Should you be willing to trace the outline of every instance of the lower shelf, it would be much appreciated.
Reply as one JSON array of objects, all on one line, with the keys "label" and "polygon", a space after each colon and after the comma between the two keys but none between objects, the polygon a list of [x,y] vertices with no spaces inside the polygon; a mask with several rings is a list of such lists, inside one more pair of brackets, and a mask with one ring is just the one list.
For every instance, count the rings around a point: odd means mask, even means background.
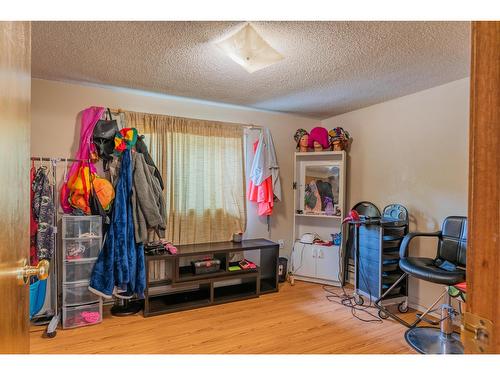
[{"label": "lower shelf", "polygon": [[148,315],[152,315],[198,307],[210,304],[210,284],[201,284],[198,289],[179,293],[166,294],[159,296],[150,297],[148,303],[149,307],[147,312],[144,312]]},{"label": "lower shelf", "polygon": [[275,291],[277,290],[276,279],[274,278],[262,278],[260,281],[260,289],[261,293],[265,293]]},{"label": "lower shelf", "polygon": [[218,286],[214,282],[214,303],[225,301],[233,300],[242,299],[253,296],[257,296],[257,279],[248,279],[246,280],[241,280],[241,283],[230,285],[224,285]]}]

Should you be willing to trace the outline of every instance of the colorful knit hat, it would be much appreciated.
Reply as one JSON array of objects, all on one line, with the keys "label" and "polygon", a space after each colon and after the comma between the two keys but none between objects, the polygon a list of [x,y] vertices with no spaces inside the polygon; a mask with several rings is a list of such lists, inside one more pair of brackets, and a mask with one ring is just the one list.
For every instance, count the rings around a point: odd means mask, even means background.
[{"label": "colorful knit hat", "polygon": [[129,150],[134,146],[137,140],[138,133],[136,128],[122,128],[116,135],[114,140],[115,144],[115,153],[119,154],[128,149]]},{"label": "colorful knit hat", "polygon": [[316,127],[311,130],[309,137],[309,147],[312,148],[314,147],[314,141],[318,142],[323,148],[323,149],[327,149],[331,146],[330,145],[328,134],[328,130],[322,127]]},{"label": "colorful knit hat", "polygon": [[297,129],[296,133],[295,131],[294,139],[296,142],[297,143],[296,147],[299,148],[299,144],[301,139],[304,135],[309,135],[309,134],[305,129],[299,128],[301,129]]}]

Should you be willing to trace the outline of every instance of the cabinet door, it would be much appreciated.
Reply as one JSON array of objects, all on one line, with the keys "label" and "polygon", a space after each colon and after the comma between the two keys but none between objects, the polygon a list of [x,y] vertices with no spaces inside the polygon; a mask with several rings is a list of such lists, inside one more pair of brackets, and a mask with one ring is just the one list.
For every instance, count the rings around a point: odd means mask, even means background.
[{"label": "cabinet door", "polygon": [[315,277],[316,271],[316,254],[317,252],[314,245],[303,244],[298,242],[294,246],[293,257],[292,255],[293,264],[293,268],[292,270],[295,275],[302,276],[311,277]]},{"label": "cabinet door", "polygon": [[322,279],[334,281],[339,281],[339,246],[332,246],[328,247],[324,246],[317,246],[316,271],[316,277]]}]

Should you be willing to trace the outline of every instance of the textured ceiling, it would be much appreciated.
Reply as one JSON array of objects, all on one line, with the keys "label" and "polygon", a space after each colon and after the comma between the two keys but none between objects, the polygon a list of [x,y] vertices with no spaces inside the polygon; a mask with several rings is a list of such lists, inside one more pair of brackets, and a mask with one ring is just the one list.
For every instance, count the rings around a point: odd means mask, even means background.
[{"label": "textured ceiling", "polygon": [[37,78],[78,81],[134,88],[174,95],[235,104],[261,109],[286,112],[322,119],[465,77],[469,74],[469,22],[251,22],[258,32],[286,58],[280,62],[250,75],[212,44],[242,26],[242,22],[32,22],[32,75]]}]

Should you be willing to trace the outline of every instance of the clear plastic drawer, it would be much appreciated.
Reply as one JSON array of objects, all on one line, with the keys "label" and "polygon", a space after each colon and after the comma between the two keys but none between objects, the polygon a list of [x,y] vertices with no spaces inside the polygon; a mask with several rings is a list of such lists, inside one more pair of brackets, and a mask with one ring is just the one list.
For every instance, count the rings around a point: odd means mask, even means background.
[{"label": "clear plastic drawer", "polygon": [[88,288],[88,283],[82,283],[80,284],[63,284],[63,304],[64,306],[88,304],[98,302],[102,299],[95,294],[91,292]]},{"label": "clear plastic drawer", "polygon": [[96,324],[100,323],[102,320],[102,305],[103,304],[99,303],[87,305],[74,307],[62,307],[63,315],[63,319],[62,324],[64,329],[73,328]]},{"label": "clear plastic drawer", "polygon": [[63,269],[63,283],[89,282],[90,278],[95,262],[95,260],[75,260],[73,261],[65,261]]},{"label": "clear plastic drawer", "polygon": [[89,258],[95,258],[98,256],[101,246],[101,239],[99,238],[87,239],[63,239],[63,253],[66,260],[75,260]]},{"label": "clear plastic drawer", "polygon": [[102,225],[102,221],[100,216],[78,216],[64,215],[62,219],[62,237],[66,239],[96,238],[100,238],[102,234],[101,229]]}]

